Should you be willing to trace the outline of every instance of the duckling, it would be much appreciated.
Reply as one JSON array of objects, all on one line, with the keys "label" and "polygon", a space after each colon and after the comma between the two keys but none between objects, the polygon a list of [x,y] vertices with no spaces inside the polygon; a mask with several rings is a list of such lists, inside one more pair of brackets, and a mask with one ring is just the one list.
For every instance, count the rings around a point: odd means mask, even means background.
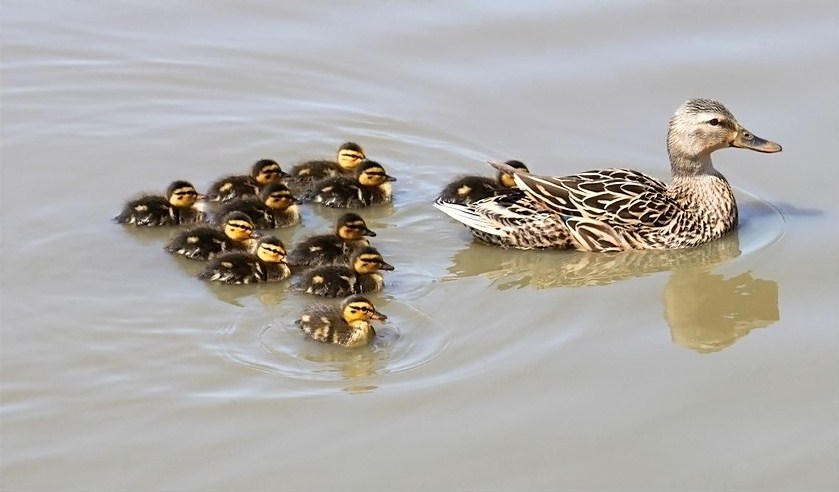
[{"label": "duckling", "polygon": [[376,335],[375,330],[368,320],[377,320],[384,321],[388,318],[382,313],[377,311],[371,302],[366,298],[360,295],[352,295],[342,301],[340,308],[324,305],[315,305],[305,308],[301,316],[296,323],[305,334],[315,341],[343,346],[349,348],[359,347],[368,345]]},{"label": "duckling", "polygon": [[286,263],[286,250],[281,240],[272,236],[267,236],[260,239],[253,254],[239,251],[233,251],[220,254],[210,261],[202,272],[198,273],[198,278],[209,281],[214,281],[232,284],[245,284],[263,282],[274,282],[283,280],[289,277],[291,271]]},{"label": "duckling", "polygon": [[[489,177],[472,175],[460,178],[446,185],[437,199],[443,202],[467,204],[486,198],[509,192],[512,189],[516,189],[515,179],[511,173],[499,170],[495,180]],[[504,163],[511,167],[529,173],[529,170],[525,164],[517,160],[509,160]]]},{"label": "duckling", "polygon": [[527,174],[500,163],[492,163],[495,168],[512,173],[520,191],[488,198],[466,205],[436,201],[434,206],[465,225],[476,238],[496,245],[521,249],[569,248],[585,251],[611,252],[635,249],[675,249],[690,248],[719,238],[738,227],[738,211],[732,188],[712,163],[711,155],[714,151],[729,147],[749,149],[764,153],[774,153],[783,150],[779,144],[758,137],[745,129],[721,103],[708,99],[691,99],[681,105],[670,120],[667,141],[672,177],[670,184],[631,169],[599,169],[568,176],[538,176]]},{"label": "duckling", "polygon": [[395,177],[389,176],[381,165],[374,161],[367,160],[360,164],[352,177],[342,175],[324,179],[319,181],[306,193],[305,198],[332,208],[356,208],[389,203],[392,199],[392,191],[390,182],[397,181]]},{"label": "duckling", "polygon": [[199,194],[191,183],[180,180],[172,182],[167,189],[165,196],[153,195],[144,195],[126,203],[121,213],[113,219],[118,223],[142,226],[187,225],[204,221],[205,214],[197,202],[205,197]]},{"label": "duckling", "polygon": [[301,222],[301,217],[298,205],[301,201],[294,197],[284,183],[274,182],[264,187],[258,198],[249,196],[235,199],[221,205],[216,216],[215,224],[219,224],[226,215],[234,211],[246,213],[253,221],[255,228],[260,229],[283,228],[294,226]]},{"label": "duckling", "polygon": [[201,226],[187,230],[173,237],[164,248],[170,253],[183,255],[190,259],[201,260],[211,259],[220,253],[228,251],[247,250],[250,242],[252,242],[254,226],[247,214],[240,212],[232,212],[225,217],[223,225],[220,229],[207,226]]},{"label": "duckling", "polygon": [[289,264],[296,267],[310,267],[334,264],[345,263],[349,262],[349,256],[354,249],[371,245],[364,237],[375,237],[376,233],[368,228],[364,220],[360,215],[353,213],[348,213],[341,216],[337,221],[334,234],[313,235],[299,243],[289,252],[288,259]]},{"label": "duckling", "polygon": [[292,167],[289,173],[288,182],[290,186],[298,188],[307,188],[319,180],[338,175],[345,174],[351,175],[354,171],[366,158],[363,148],[355,142],[345,142],[338,148],[336,160],[315,160],[303,162]]},{"label": "duckling", "polygon": [[275,161],[270,159],[261,159],[252,166],[251,175],[235,175],[222,178],[212,184],[208,193],[208,199],[212,201],[219,201],[223,202],[245,196],[258,195],[260,190],[269,183],[275,182],[289,175],[282,171],[279,164]]},{"label": "duckling", "polygon": [[326,297],[341,297],[353,294],[361,294],[382,289],[384,282],[380,270],[394,270],[393,266],[387,263],[376,249],[372,247],[363,247],[356,250],[350,258],[350,266],[344,265],[328,265],[313,268],[302,273],[302,277],[295,285],[295,290]]}]

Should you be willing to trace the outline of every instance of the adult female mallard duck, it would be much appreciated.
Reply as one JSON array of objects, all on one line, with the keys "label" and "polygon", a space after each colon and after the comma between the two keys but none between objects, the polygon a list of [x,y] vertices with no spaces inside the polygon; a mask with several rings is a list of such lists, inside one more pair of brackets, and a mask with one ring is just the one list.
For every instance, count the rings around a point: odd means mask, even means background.
[{"label": "adult female mallard duck", "polygon": [[228,214],[235,211],[246,213],[252,220],[255,228],[260,229],[287,228],[298,224],[302,221],[299,208],[300,200],[294,197],[286,185],[276,182],[269,184],[263,188],[258,197],[248,196],[232,200],[221,205],[216,216],[216,224]]},{"label": "adult female mallard duck", "polygon": [[387,263],[376,249],[372,247],[363,247],[358,249],[352,254],[349,265],[329,265],[312,268],[302,273],[300,278],[295,286],[296,290],[316,295],[328,297],[341,297],[349,295],[366,293],[382,289],[384,285],[383,277],[379,271],[384,270],[394,270],[393,266]]},{"label": "adult female mallard duck", "polygon": [[316,341],[352,348],[368,345],[376,335],[375,330],[368,320],[387,320],[386,316],[376,310],[372,303],[365,297],[358,295],[353,295],[344,299],[339,308],[325,305],[315,305],[305,308],[301,316],[296,323],[307,336]]},{"label": "adult female mallard duck", "polygon": [[437,208],[466,225],[478,239],[502,246],[522,249],[569,248],[586,251],[617,251],[633,249],[666,249],[689,248],[721,237],[737,226],[738,214],[734,195],[728,182],[712,165],[711,152],[728,147],[744,148],[766,153],[781,152],[781,145],[757,137],[741,126],[730,112],[719,102],[706,99],[693,99],[684,103],[670,120],[667,142],[673,181],[668,184],[637,171],[625,169],[601,169],[563,177],[550,177],[527,175],[502,164],[492,164],[496,168],[513,172],[520,192],[492,197],[468,205],[434,202]]},{"label": "adult female mallard duck", "polygon": [[239,251],[233,251],[221,254],[212,259],[198,277],[204,280],[233,284],[245,284],[263,282],[274,282],[283,280],[289,277],[291,271],[285,261],[286,257],[286,250],[281,240],[272,236],[267,236],[260,239],[257,244],[255,253],[250,253]]},{"label": "adult female mallard duck", "polygon": [[[446,185],[438,197],[437,201],[453,203],[467,204],[490,197],[506,193],[517,188],[513,174],[500,169],[495,179],[484,176],[465,176]],[[525,164],[517,160],[509,160],[504,163],[513,168],[529,173],[529,170]]]},{"label": "adult female mallard duck", "polygon": [[288,254],[288,264],[297,267],[311,267],[349,262],[349,256],[353,250],[360,247],[369,246],[369,242],[364,237],[375,237],[376,233],[368,228],[366,223],[360,215],[353,213],[348,213],[341,216],[337,221],[334,234],[325,234],[311,236],[297,244]]},{"label": "adult female mallard duck", "polygon": [[233,212],[225,217],[223,224],[220,229],[207,226],[201,226],[184,231],[177,235],[165,246],[165,250],[173,254],[179,254],[195,260],[208,260],[223,252],[242,250],[247,250],[252,241],[254,228],[253,223],[246,214],[239,212]]},{"label": "adult female mallard duck", "polygon": [[353,176],[336,176],[318,181],[313,186],[306,194],[304,198],[334,208],[356,208],[389,203],[392,199],[391,182],[397,179],[388,175],[383,167],[378,162],[366,160],[357,167]]},{"label": "adult female mallard duck", "polygon": [[251,175],[236,175],[223,177],[209,186],[208,200],[223,202],[246,196],[258,195],[261,189],[271,183],[278,181],[289,174],[282,171],[278,163],[270,159],[261,159],[252,166]]},{"label": "adult female mallard duck", "polygon": [[319,180],[342,174],[352,175],[354,171],[366,158],[363,147],[354,142],[345,142],[338,149],[335,160],[314,160],[303,162],[292,167],[289,172],[288,185],[294,188],[307,188]]},{"label": "adult female mallard duck", "polygon": [[170,184],[164,196],[154,195],[144,195],[126,203],[121,213],[113,219],[118,223],[142,226],[186,225],[204,221],[205,215],[201,207],[197,202],[205,197],[199,194],[190,182],[179,180]]}]

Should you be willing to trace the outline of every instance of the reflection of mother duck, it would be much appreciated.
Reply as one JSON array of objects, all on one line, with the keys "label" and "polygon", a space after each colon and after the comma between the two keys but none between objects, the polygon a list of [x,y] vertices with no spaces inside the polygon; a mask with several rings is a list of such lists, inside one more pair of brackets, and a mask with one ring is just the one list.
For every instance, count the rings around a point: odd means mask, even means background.
[{"label": "reflection of mother duck", "polygon": [[738,215],[732,190],[725,178],[712,166],[711,152],[726,147],[740,147],[768,153],[781,151],[781,145],[756,137],[741,126],[730,112],[718,102],[706,99],[694,99],[682,104],[670,121],[667,143],[673,180],[670,185],[639,172],[626,169],[601,169],[563,177],[547,177],[524,174],[500,164],[493,166],[514,173],[520,193],[489,198],[466,205],[436,202],[436,207],[466,225],[478,239],[501,246],[523,249],[570,248],[587,251],[618,251],[632,249],[669,249],[693,247],[720,237],[737,227]]}]

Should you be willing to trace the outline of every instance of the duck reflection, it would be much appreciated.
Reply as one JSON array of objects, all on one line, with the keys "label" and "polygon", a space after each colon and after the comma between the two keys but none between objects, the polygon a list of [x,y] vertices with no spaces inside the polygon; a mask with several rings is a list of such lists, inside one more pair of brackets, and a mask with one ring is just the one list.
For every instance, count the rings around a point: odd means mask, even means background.
[{"label": "duck reflection", "polygon": [[525,288],[586,287],[606,285],[628,279],[666,271],[672,272],[664,288],[664,316],[670,328],[672,340],[677,344],[702,353],[714,352],[729,346],[755,328],[766,327],[779,320],[777,283],[771,280],[757,279],[747,272],[729,278],[709,272],[712,267],[741,255],[737,233],[692,249],[656,251],[627,251],[616,253],[591,253],[571,251],[527,251],[507,250],[475,243],[454,255],[454,262],[448,269],[449,275],[444,280],[480,275],[491,280],[493,285],[500,290]]},{"label": "duck reflection", "polygon": [[[323,367],[322,371],[337,373],[346,382],[361,380],[372,377],[385,371],[389,363],[388,350],[382,350],[382,342],[378,340],[370,347],[364,347],[357,349],[348,349],[341,347],[314,347],[309,351],[299,354],[300,358],[307,361],[314,362]],[[371,391],[377,388],[377,385],[366,384],[362,382],[345,387],[344,391],[354,393]]]},{"label": "duck reflection", "polygon": [[731,345],[739,338],[748,334],[751,330],[768,326],[780,319],[778,305],[778,284],[773,281],[753,278],[750,271],[727,279],[721,274],[712,274],[699,269],[674,270],[664,289],[664,315],[670,328],[672,340],[677,344],[702,353],[716,352]]}]

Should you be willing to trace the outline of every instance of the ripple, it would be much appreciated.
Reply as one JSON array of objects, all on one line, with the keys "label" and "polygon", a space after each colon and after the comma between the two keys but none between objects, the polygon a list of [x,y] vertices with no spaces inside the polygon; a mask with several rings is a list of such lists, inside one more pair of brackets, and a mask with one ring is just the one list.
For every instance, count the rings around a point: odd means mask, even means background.
[{"label": "ripple", "polygon": [[[222,332],[225,357],[236,363],[261,372],[311,384],[339,382],[339,386],[310,386],[309,391],[328,389],[346,389],[346,383],[363,388],[380,384],[382,375],[405,373],[427,364],[443,352],[448,342],[448,329],[426,312],[407,302],[392,298],[374,299],[378,309],[388,315],[388,323],[375,323],[377,336],[371,346],[355,349],[348,349],[311,341],[305,337],[294,323],[305,302],[290,302],[271,311],[250,310]],[[338,300],[318,300],[306,297],[309,302],[331,302],[337,304]]]}]

